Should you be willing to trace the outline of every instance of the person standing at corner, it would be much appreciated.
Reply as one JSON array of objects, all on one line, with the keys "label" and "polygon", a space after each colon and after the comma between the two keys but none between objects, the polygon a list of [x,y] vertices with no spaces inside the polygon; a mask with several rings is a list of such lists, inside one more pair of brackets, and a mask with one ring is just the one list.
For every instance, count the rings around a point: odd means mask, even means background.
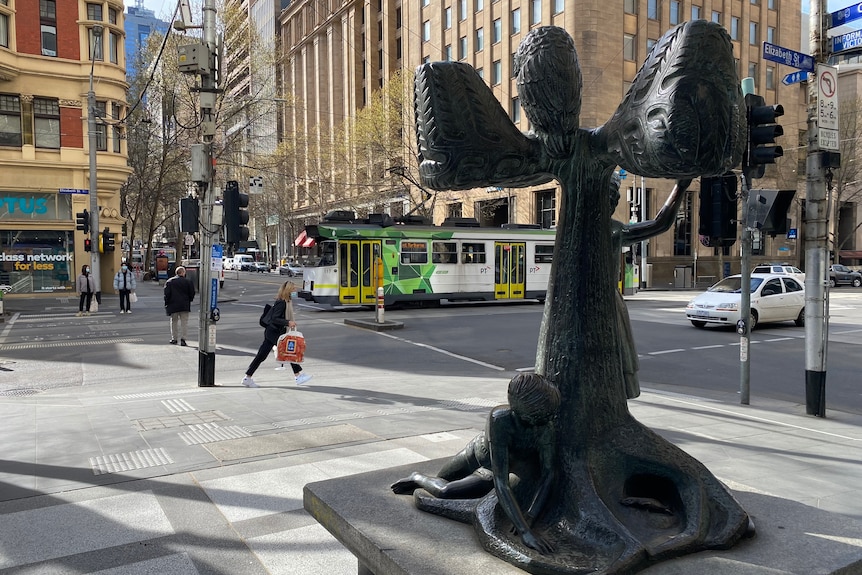
[{"label": "person standing at corner", "polygon": [[75,316],[89,315],[93,295],[96,290],[95,282],[93,278],[90,274],[90,265],[83,265],[81,273],[76,280],[76,287],[77,291],[80,295],[79,302],[79,311]]},{"label": "person standing at corner", "polygon": [[166,313],[170,317],[171,335],[170,344],[177,344],[178,338],[181,346],[187,346],[186,339],[187,335],[188,317],[195,294],[194,284],[185,277],[186,271],[184,267],[180,266],[175,269],[175,275],[166,281],[164,288],[164,297]]},{"label": "person standing at corner", "polygon": [[126,313],[131,314],[130,303],[130,294],[137,289],[136,280],[132,271],[130,271],[127,264],[123,263],[120,271],[118,271],[113,280],[113,287],[119,293],[120,307],[120,314]]},{"label": "person standing at corner", "polygon": [[[288,280],[280,287],[268,317],[271,318],[265,329],[264,340],[255,357],[250,364],[241,382],[243,386],[255,388],[259,387],[254,381],[252,376],[260,365],[268,356],[272,349],[277,343],[280,335],[286,333],[287,329],[296,327],[295,315],[291,299],[292,294],[296,292],[296,286]],[[291,367],[293,371],[297,385],[302,385],[310,380],[313,376],[302,373],[302,368],[299,364],[291,363]]]}]

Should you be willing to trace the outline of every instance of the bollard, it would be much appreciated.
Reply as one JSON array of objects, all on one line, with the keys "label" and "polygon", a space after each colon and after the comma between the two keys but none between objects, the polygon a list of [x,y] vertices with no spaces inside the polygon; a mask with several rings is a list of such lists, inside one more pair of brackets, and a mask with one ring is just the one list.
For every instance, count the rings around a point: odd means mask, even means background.
[{"label": "bollard", "polygon": [[384,318],[384,291],[382,287],[377,287],[377,305],[376,322],[381,324],[385,323]]}]

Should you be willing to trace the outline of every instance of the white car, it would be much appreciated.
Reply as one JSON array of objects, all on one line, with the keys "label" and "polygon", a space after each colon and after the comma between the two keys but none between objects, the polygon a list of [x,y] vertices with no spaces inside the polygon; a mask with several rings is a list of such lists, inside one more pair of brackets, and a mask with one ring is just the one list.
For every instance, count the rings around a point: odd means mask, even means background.
[{"label": "white car", "polygon": [[772,273],[782,275],[789,275],[800,282],[804,284],[805,280],[805,274],[797,267],[784,264],[759,264],[752,269],[752,273]]},{"label": "white car", "polygon": [[[805,300],[804,284],[786,274],[770,274],[752,273],[750,284],[751,315],[750,326],[751,331],[760,323],[768,322],[795,321],[797,326],[804,326]],[[696,328],[703,328],[709,323],[736,326],[741,316],[741,275],[733,275],[720,281],[690,301],[686,307],[686,317]]]}]

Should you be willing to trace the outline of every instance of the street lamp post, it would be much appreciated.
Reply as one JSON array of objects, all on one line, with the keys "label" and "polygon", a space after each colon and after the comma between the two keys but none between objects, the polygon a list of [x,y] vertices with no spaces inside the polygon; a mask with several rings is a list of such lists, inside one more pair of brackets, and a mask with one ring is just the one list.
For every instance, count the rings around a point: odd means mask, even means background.
[{"label": "street lamp post", "polygon": [[93,42],[91,48],[91,68],[89,77],[88,106],[89,173],[89,184],[90,210],[91,272],[98,295],[101,289],[100,277],[99,228],[99,212],[97,192],[97,144],[98,138],[96,120],[96,103],[94,89],[94,67],[97,51],[97,44],[101,49],[101,41],[103,29],[102,25],[93,25],[92,30]]}]

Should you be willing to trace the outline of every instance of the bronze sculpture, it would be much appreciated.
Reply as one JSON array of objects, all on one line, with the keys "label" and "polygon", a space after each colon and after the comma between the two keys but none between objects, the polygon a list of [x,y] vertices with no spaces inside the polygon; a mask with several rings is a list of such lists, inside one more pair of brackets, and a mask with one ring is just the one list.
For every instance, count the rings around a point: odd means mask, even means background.
[{"label": "bronze sculpture", "polygon": [[614,281],[616,252],[607,183],[616,165],[640,175],[684,180],[721,174],[739,164],[744,146],[744,109],[729,36],[719,25],[695,20],[671,29],[654,47],[615,114],[601,128],[579,128],[581,79],[573,40],[562,28],[544,27],[532,30],[516,53],[519,96],[535,132],[525,136],[518,131],[486,85],[470,66],[453,62],[428,63],[417,69],[415,105],[421,176],[425,185],[438,190],[468,189],[484,186],[528,186],[558,179],[563,192],[551,278],[538,345],[536,371],[559,388],[561,401],[556,423],[555,478],[547,502],[530,529],[555,549],[546,553],[531,548],[511,533],[512,519],[501,509],[496,491],[469,502],[438,499],[417,490],[413,496],[419,508],[473,523],[482,545],[492,553],[534,574],[630,574],[662,559],[706,549],[730,547],[751,529],[749,518],[726,488],[700,463],[635,420],[628,411]]}]

